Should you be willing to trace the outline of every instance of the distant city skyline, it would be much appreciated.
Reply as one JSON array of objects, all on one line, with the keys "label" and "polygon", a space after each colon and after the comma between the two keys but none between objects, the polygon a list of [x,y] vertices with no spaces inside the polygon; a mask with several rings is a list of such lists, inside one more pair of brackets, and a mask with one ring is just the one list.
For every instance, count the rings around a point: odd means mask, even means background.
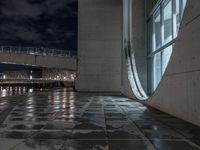
[{"label": "distant city skyline", "polygon": [[77,50],[77,0],[1,0],[0,3],[0,45],[26,46],[32,46],[41,47],[54,48],[68,50]]}]

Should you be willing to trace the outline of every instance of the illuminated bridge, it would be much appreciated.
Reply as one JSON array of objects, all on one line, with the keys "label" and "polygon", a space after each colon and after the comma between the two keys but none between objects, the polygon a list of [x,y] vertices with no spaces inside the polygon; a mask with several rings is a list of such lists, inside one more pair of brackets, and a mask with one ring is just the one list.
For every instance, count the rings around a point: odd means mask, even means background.
[{"label": "illuminated bridge", "polygon": [[23,47],[17,46],[19,47],[11,46],[0,46],[0,63],[11,64],[17,64],[24,65],[37,66],[45,68],[52,68],[61,69],[72,70],[76,70],[76,53],[71,51],[62,50],[45,48],[41,47]]}]

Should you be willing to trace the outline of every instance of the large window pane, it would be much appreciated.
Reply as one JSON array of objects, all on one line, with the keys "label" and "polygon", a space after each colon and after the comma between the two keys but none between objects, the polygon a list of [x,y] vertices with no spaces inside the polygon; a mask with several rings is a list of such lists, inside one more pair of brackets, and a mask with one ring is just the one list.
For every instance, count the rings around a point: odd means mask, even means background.
[{"label": "large window pane", "polygon": [[162,73],[164,74],[165,71],[169,62],[172,52],[172,46],[171,46],[167,47],[167,48],[163,50],[162,55]]},{"label": "large window pane", "polygon": [[187,0],[160,0],[158,5],[153,9],[155,10],[152,15],[149,19],[148,26],[148,64],[148,74],[148,78],[150,85],[148,85],[149,91],[150,92],[154,92],[157,87],[168,65],[172,52],[173,43],[174,43],[177,36],[179,30],[182,17],[185,7]]},{"label": "large window pane", "polygon": [[175,4],[174,8],[175,6],[174,11],[174,25],[173,23],[174,29],[174,37],[176,38],[177,37],[180,25],[180,19],[181,21],[180,12],[180,0],[175,0],[174,6]]},{"label": "large window pane", "polygon": [[163,32],[164,39],[163,44],[165,44],[171,41],[172,39],[172,1],[170,0],[168,1],[165,3],[164,2],[163,11],[163,28],[164,32],[163,30],[164,34]]},{"label": "large window pane", "polygon": [[154,44],[153,48],[154,47],[153,51],[154,51],[161,47],[161,20],[160,9],[158,9],[154,16],[153,26],[154,28],[154,39],[153,46]]},{"label": "large window pane", "polygon": [[161,63],[161,53],[160,52],[156,54],[155,55],[153,59],[153,71],[152,74],[153,72],[152,78],[153,76],[153,85],[152,83],[153,87],[153,90],[155,90],[161,79],[162,74]]}]

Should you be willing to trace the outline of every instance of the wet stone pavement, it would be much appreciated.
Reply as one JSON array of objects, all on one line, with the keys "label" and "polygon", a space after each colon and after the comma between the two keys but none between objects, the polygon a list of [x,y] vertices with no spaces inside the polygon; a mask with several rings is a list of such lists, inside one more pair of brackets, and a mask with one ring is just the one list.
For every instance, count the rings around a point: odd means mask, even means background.
[{"label": "wet stone pavement", "polygon": [[36,92],[21,96],[17,96],[0,98],[0,150],[200,150],[200,128],[176,118],[149,107],[147,107],[140,103],[123,97],[111,96],[103,96],[86,93],[79,93],[69,92],[65,89],[61,90],[55,90],[43,92]]}]

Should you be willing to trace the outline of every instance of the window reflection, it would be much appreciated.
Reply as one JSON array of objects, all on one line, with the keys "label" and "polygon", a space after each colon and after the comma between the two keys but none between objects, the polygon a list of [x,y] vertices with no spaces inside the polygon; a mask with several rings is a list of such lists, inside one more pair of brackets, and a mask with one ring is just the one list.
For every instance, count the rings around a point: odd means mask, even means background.
[{"label": "window reflection", "polygon": [[164,34],[163,34],[164,36],[164,44],[165,44],[171,41],[172,39],[172,4],[171,0],[167,2],[164,6],[163,14],[163,18],[164,22],[163,20]]},{"label": "window reflection", "polygon": [[149,78],[148,76],[149,82],[149,86],[148,84],[149,89],[148,93],[152,93],[157,87],[166,69],[172,53],[172,46],[174,43],[178,33],[180,26],[181,19],[183,15],[184,10],[187,0],[160,0],[162,1],[158,1],[158,3],[152,11],[154,11],[150,13],[152,14],[149,18],[147,23],[148,27],[148,33],[147,31],[148,41],[148,62],[151,64],[148,64],[148,70]]},{"label": "window reflection", "polygon": [[161,27],[160,29],[161,22],[160,9],[158,9],[154,17],[154,51],[159,48],[160,48],[161,44]]},{"label": "window reflection", "polygon": [[180,4],[179,0],[176,0],[175,3],[176,7],[175,8],[174,16],[175,20],[174,26],[174,30],[175,34],[174,32],[174,37],[178,37],[177,36],[180,25]]},{"label": "window reflection", "polygon": [[161,79],[162,72],[161,65],[161,53],[157,53],[154,57],[153,62],[153,82],[154,80],[153,88],[155,91],[155,89],[159,83]]},{"label": "window reflection", "polygon": [[166,69],[172,53],[172,45],[163,50],[162,57],[162,69],[163,67],[162,71],[163,75]]}]

